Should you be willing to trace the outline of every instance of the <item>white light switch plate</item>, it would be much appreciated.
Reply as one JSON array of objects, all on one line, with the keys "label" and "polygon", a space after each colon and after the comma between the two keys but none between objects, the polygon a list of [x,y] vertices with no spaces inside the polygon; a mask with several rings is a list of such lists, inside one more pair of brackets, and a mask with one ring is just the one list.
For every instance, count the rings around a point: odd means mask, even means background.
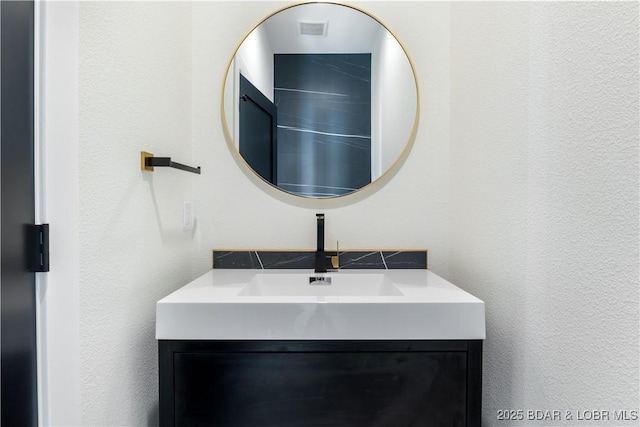
[{"label": "white light switch plate", "polygon": [[193,228],[193,209],[192,202],[184,202],[183,209],[183,229],[185,230],[189,230]]}]

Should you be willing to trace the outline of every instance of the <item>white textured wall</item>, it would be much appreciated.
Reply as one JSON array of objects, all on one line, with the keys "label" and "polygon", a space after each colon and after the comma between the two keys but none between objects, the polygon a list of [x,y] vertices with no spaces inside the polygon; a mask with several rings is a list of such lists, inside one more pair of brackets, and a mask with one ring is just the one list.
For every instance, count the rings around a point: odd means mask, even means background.
[{"label": "white textured wall", "polygon": [[485,344],[483,425],[606,425],[607,421],[497,422],[497,409],[546,410],[589,410],[638,410],[639,351],[638,282],[638,3],[581,2],[487,3],[453,3],[451,18],[452,77],[451,82],[451,232],[450,279],[486,301],[487,337]]},{"label": "white textured wall", "polygon": [[157,425],[157,344],[155,338],[155,302],[192,279],[193,239],[191,231],[182,231],[182,203],[192,199],[191,184],[198,176],[166,168],[159,168],[153,173],[140,171],[140,150],[150,151],[159,156],[171,156],[177,162],[191,164],[191,3],[148,2],[82,2],[80,6],[79,122],[80,242],[79,288],[81,425],[85,426],[100,425]]},{"label": "white textured wall", "polygon": [[[89,2],[79,4],[79,230],[79,316],[80,320],[79,391],[81,425],[154,425],[157,421],[157,357],[154,330],[156,301],[211,267],[212,248],[314,248],[316,210],[327,212],[327,242],[339,239],[343,248],[430,248],[430,263],[435,272],[447,272],[448,232],[449,47],[446,36],[449,26],[448,4],[376,3],[363,4],[374,14],[379,14],[412,51],[423,90],[431,94],[423,100],[421,129],[405,166],[383,187],[377,185],[358,196],[334,201],[307,201],[280,194],[240,168],[225,141],[219,116],[224,67],[246,30],[284,2],[222,2]],[[186,163],[196,162],[204,169],[200,177],[164,168],[150,174],[139,171],[139,153],[142,149]],[[181,203],[192,199],[197,219],[194,232],[182,231]],[[421,17],[408,24],[405,18],[408,13]]]},{"label": "white textured wall", "polygon": [[[396,175],[383,186],[377,185],[353,197],[335,200],[304,200],[276,191],[239,167],[239,160],[232,153],[222,133],[220,102],[224,69],[238,42],[249,28],[273,10],[286,4],[282,2],[194,2],[193,10],[193,156],[201,160],[204,174],[193,183],[199,218],[198,242],[201,246],[196,255],[210,260],[210,248],[293,248],[312,249],[315,244],[315,211],[326,212],[326,242],[330,249],[338,239],[342,248],[430,248],[430,266],[437,272],[447,272],[448,243],[449,69],[449,4],[405,2],[373,2],[357,4],[379,17],[404,41],[415,62],[421,87],[424,92],[420,128],[409,157]],[[407,20],[409,14],[416,19]]]},{"label": "white textured wall", "polygon": [[[247,29],[284,2],[228,2],[90,2],[80,5],[79,133],[79,190],[79,283],[81,420],[83,425],[155,425],[157,418],[157,364],[154,325],[154,302],[211,267],[211,248],[314,248],[316,210],[327,213],[327,246],[339,239],[343,248],[429,247],[431,269],[487,301],[487,339],[485,346],[485,424],[495,424],[495,409],[632,409],[638,400],[638,3],[484,3],[356,2],[383,20],[405,44],[414,60],[422,93],[420,125],[413,148],[401,168],[381,184],[345,199],[310,201],[283,195],[242,169],[224,139],[220,117],[223,74],[231,53]],[[203,166],[200,177],[162,168],[150,176],[138,169],[140,149]],[[194,233],[181,230],[182,202],[192,199],[197,217]]]}]

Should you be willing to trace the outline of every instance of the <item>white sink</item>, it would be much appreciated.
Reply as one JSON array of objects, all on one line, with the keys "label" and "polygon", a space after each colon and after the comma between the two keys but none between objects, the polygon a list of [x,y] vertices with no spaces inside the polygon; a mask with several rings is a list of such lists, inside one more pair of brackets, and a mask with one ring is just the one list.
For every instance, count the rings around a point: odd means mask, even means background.
[{"label": "white sink", "polygon": [[373,273],[351,274],[332,273],[326,274],[315,274],[311,272],[297,273],[256,274],[246,286],[239,292],[238,296],[366,296],[402,296],[403,294],[389,279],[386,275]]},{"label": "white sink", "polygon": [[[485,338],[484,303],[480,300],[428,270],[346,270],[334,273],[316,274],[311,270],[281,270],[218,269],[210,271],[157,302],[156,338],[178,340],[288,340],[307,339],[348,340],[405,339],[443,340],[454,339],[465,340]],[[326,279],[309,284],[309,277]]]}]

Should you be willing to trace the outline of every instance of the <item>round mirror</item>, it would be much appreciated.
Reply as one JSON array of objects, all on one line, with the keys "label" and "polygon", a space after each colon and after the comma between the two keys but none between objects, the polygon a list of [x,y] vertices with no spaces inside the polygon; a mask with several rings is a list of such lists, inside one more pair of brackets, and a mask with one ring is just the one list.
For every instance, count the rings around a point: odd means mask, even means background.
[{"label": "round mirror", "polygon": [[374,182],[394,167],[409,144],[416,129],[418,117],[418,89],[413,66],[403,46],[383,24],[369,14],[354,7],[331,3],[305,3],[284,8],[264,19],[242,41],[229,63],[224,84],[223,99],[223,125],[227,138],[244,163],[265,181],[282,190],[300,196],[317,198],[338,197],[354,192]]}]

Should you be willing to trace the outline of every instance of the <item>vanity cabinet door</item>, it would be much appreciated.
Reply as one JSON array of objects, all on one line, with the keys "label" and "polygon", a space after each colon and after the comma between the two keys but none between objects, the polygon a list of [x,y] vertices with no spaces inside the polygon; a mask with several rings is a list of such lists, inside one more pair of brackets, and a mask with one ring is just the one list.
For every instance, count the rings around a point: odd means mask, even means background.
[{"label": "vanity cabinet door", "polygon": [[161,426],[258,426],[263,427],[336,426],[393,426],[466,426],[479,425],[479,408],[470,408],[470,403],[479,405],[479,386],[469,385],[480,380],[470,378],[479,374],[478,357],[468,351],[467,342],[448,342],[443,349],[432,343],[410,346],[390,342],[377,347],[371,342],[362,349],[356,344],[329,342],[288,342],[284,344],[199,342],[190,346],[188,342],[160,343],[161,398],[160,407]]},{"label": "vanity cabinet door", "polygon": [[221,353],[217,354],[185,353],[177,354],[175,358],[176,425],[291,427],[308,426],[465,426],[466,366],[466,353],[425,352],[403,353],[367,353]]}]

